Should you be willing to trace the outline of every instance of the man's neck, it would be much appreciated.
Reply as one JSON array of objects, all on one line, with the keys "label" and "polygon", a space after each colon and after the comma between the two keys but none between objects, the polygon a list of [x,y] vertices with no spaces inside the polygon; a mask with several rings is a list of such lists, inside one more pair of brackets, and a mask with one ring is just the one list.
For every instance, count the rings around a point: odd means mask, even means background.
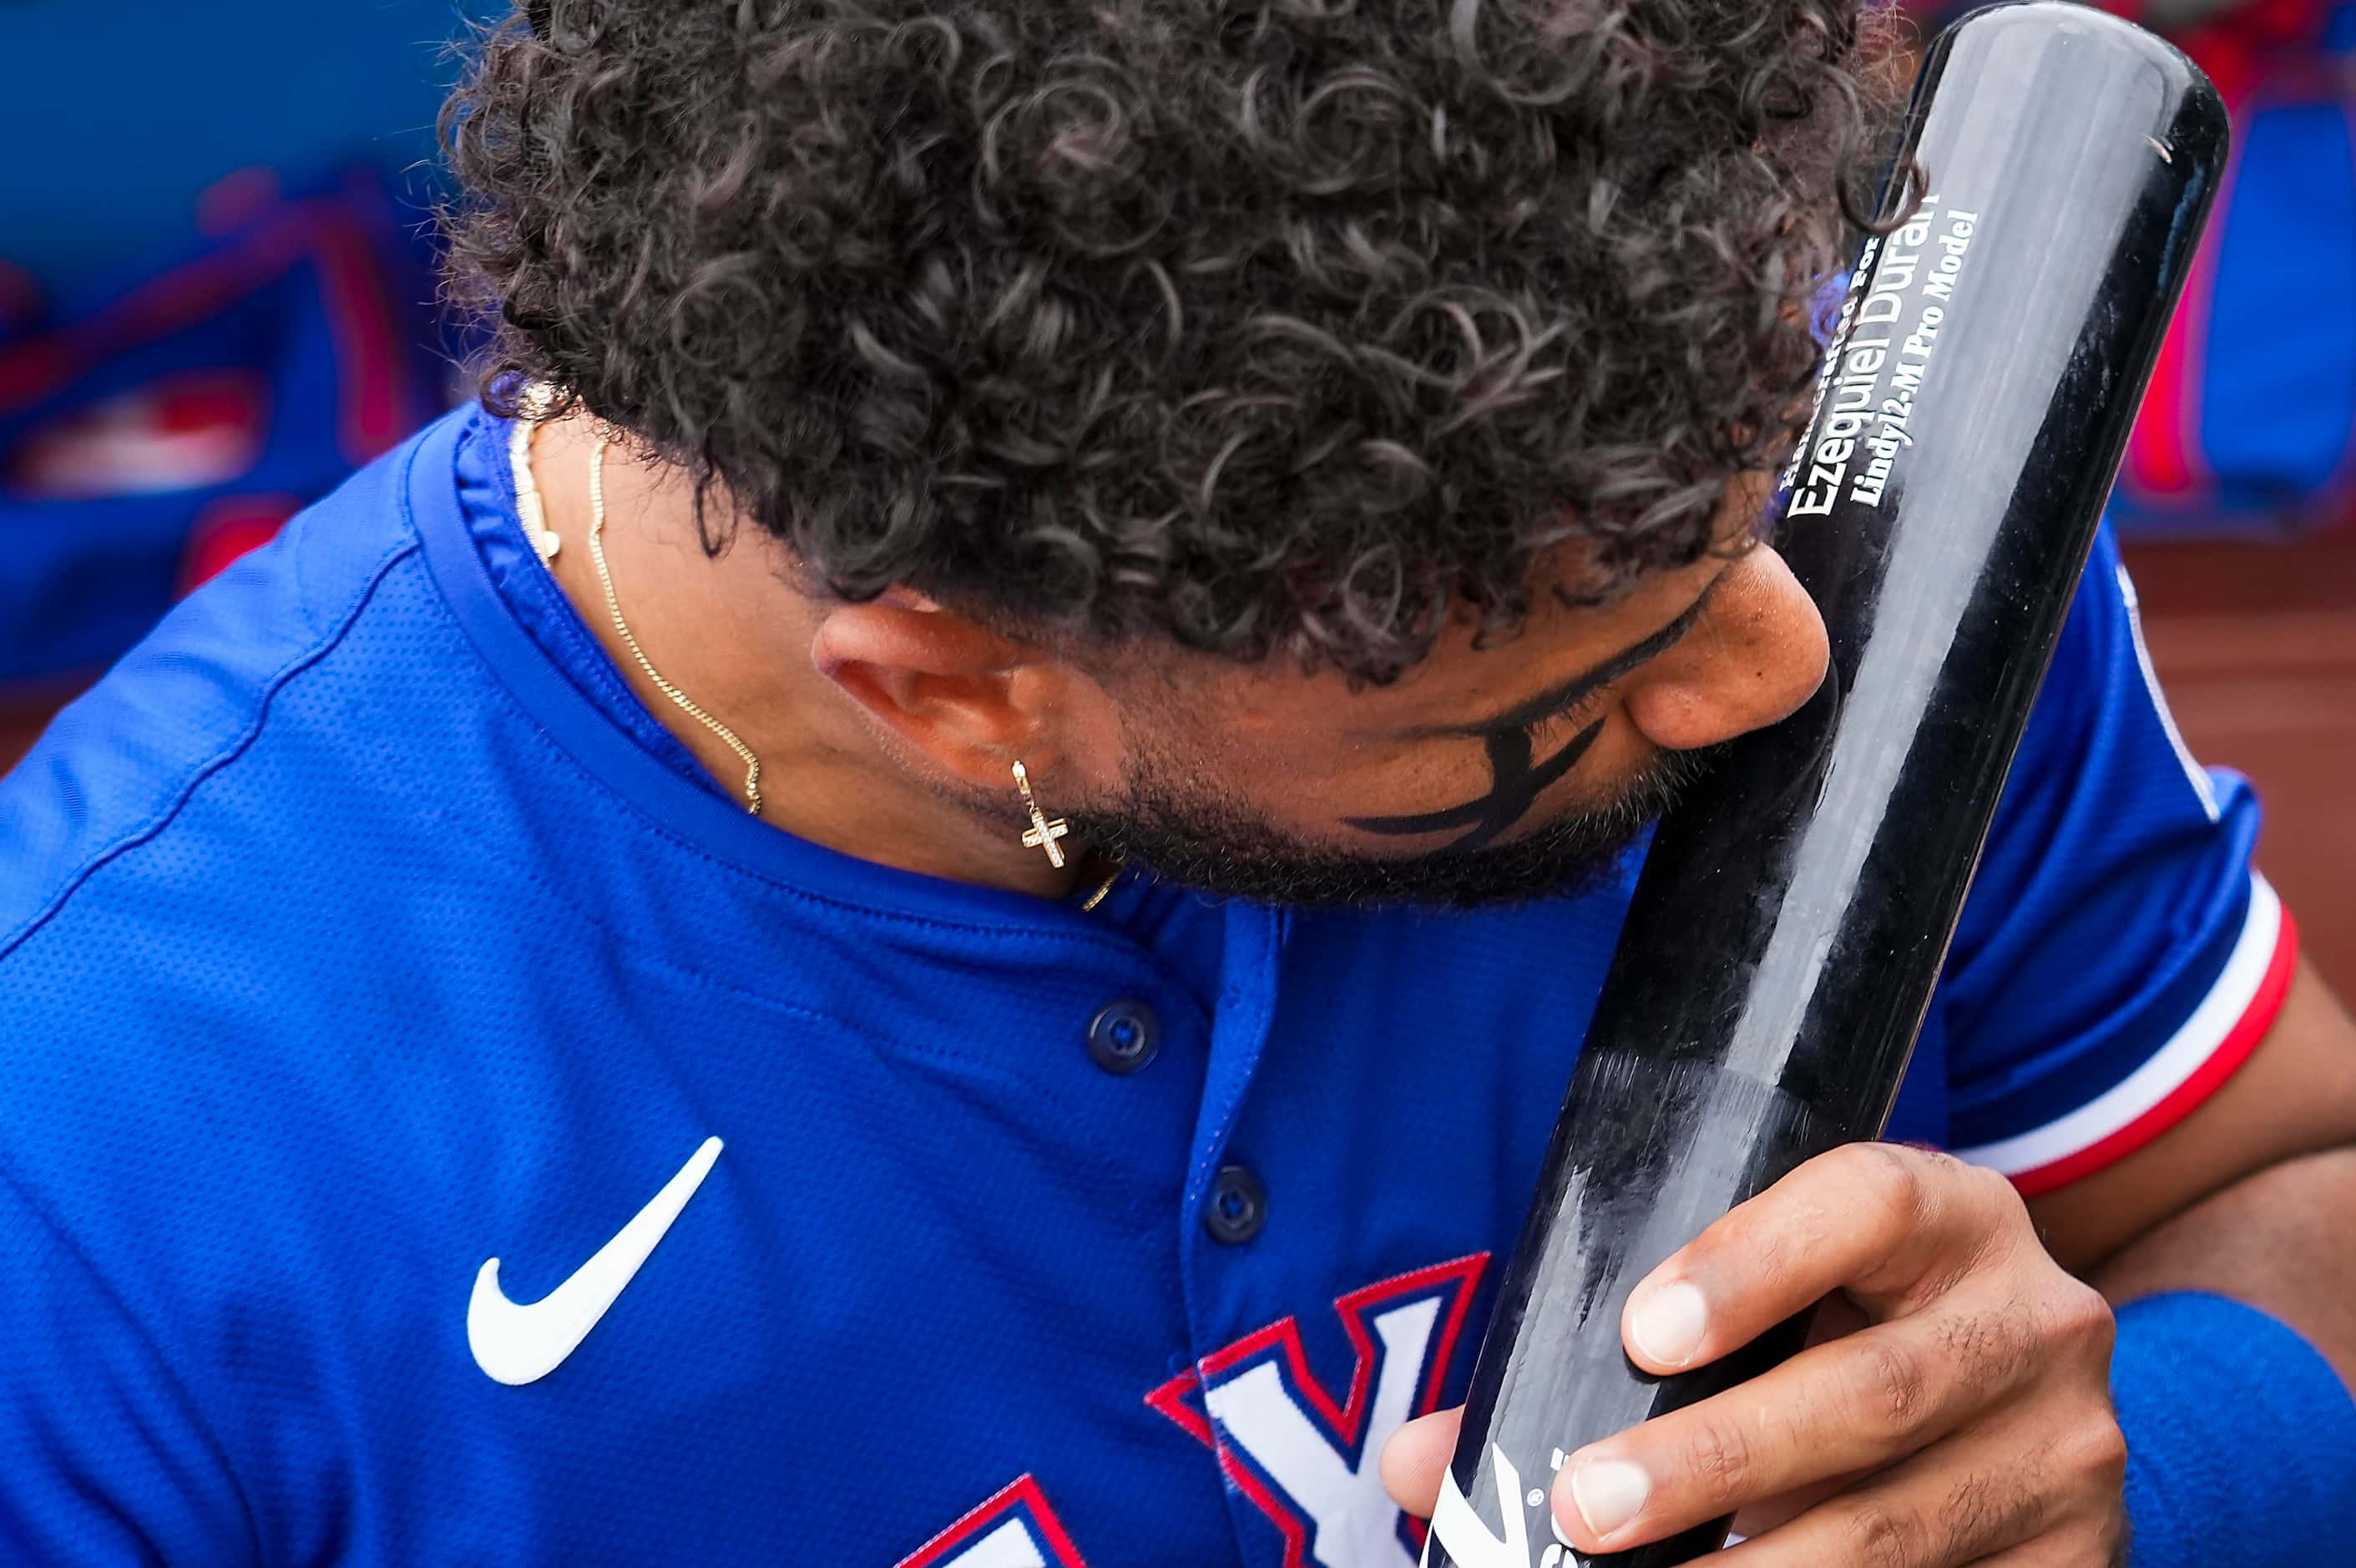
[{"label": "man's neck", "polygon": [[[876,725],[814,667],[809,654],[821,612],[790,580],[790,560],[779,542],[748,522],[716,559],[701,547],[688,480],[674,469],[651,470],[617,441],[604,456],[606,521],[601,538],[618,606],[640,648],[663,678],[730,728],[761,761],[762,819],[772,826],[857,857],[918,873],[1055,897],[1069,894],[1080,875],[1078,854],[1060,871],[1018,842],[1023,822],[1012,810],[997,837],[888,751]],[[618,633],[587,546],[591,521],[589,474],[595,442],[589,419],[579,414],[542,426],[532,444],[531,468],[550,527],[562,542],[549,569],[641,703],[741,804],[745,767],[734,751],[654,685]]]}]

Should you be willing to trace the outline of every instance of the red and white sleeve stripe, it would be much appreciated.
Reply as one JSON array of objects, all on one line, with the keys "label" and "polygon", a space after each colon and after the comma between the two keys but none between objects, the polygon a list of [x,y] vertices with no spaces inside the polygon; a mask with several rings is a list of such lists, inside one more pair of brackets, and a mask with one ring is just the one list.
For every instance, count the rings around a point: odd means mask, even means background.
[{"label": "red and white sleeve stripe", "polygon": [[2297,952],[2296,925],[2269,884],[2254,872],[2244,926],[2217,981],[2201,1004],[2164,1045],[2124,1080],[2076,1110],[2038,1129],[1998,1142],[1954,1151],[1958,1157],[2004,1173],[2029,1197],[2055,1189],[2120,1160],[2174,1126],[2217,1090],[2249,1057],[2274,1022],[2289,987]]}]

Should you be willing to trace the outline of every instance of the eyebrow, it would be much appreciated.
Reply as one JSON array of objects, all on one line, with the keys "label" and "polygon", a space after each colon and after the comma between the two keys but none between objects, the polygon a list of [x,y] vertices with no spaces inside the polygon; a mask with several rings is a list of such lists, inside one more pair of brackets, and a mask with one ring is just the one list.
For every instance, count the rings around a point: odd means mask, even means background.
[{"label": "eyebrow", "polygon": [[1477,737],[1526,728],[1570,709],[1583,699],[1662,653],[1683,639],[1699,619],[1728,574],[1720,571],[1686,609],[1659,630],[1606,660],[1564,680],[1509,709],[1486,718],[1454,724],[1414,725],[1397,732],[1401,738]]}]

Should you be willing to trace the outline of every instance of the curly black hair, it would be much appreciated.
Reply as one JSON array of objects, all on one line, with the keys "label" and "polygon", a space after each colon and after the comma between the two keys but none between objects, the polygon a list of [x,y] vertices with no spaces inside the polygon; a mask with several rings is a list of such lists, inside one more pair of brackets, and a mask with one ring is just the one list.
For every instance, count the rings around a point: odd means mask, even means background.
[{"label": "curly black hair", "polygon": [[519,375],[545,382],[691,475],[709,548],[725,545],[704,504],[716,484],[832,592],[857,599],[903,583],[993,623],[1112,643],[1157,637],[1249,662],[1280,652],[1381,683],[1425,656],[1451,613],[1471,608],[1484,637],[1522,623],[1540,554],[1588,541],[1582,593],[1604,597],[1642,572],[1701,557],[1729,480],[1780,461],[1817,356],[1807,307],[1856,213],[1851,173],[1885,119],[1887,56],[1859,0],[562,0],[487,30],[442,125],[461,194],[445,215],[452,293],[488,320],[485,400],[506,413]]}]

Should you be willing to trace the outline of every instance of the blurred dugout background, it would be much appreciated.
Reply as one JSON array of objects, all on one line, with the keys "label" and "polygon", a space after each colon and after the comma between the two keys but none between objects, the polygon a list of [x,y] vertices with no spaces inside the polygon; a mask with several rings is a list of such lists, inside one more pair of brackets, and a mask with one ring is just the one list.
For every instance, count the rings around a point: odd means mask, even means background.
[{"label": "blurred dugout background", "polygon": [[[0,769],[14,762],[53,711],[134,642],[174,600],[273,533],[285,518],[466,392],[453,366],[463,350],[431,306],[432,120],[454,69],[446,42],[503,0],[255,0],[242,6],[166,5],[160,0],[0,0]],[[2182,43],[2218,81],[2236,113],[2237,156],[2211,237],[2129,450],[2115,510],[2140,589],[2151,652],[2195,755],[2254,775],[2271,809],[2260,860],[2302,918],[2310,951],[2345,991],[2356,991],[2356,819],[2347,777],[2356,767],[2356,0],[2105,0]],[[1962,6],[1916,0],[1925,30]]]}]

